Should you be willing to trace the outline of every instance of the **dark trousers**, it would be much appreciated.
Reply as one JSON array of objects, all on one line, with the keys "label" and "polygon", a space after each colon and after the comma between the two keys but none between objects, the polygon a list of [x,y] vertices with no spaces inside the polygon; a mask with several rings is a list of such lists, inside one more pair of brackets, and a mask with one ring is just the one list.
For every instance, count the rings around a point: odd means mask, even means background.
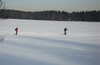
[{"label": "dark trousers", "polygon": [[19,33],[16,31],[15,35],[17,35]]},{"label": "dark trousers", "polygon": [[64,31],[64,35],[66,35],[66,31]]}]

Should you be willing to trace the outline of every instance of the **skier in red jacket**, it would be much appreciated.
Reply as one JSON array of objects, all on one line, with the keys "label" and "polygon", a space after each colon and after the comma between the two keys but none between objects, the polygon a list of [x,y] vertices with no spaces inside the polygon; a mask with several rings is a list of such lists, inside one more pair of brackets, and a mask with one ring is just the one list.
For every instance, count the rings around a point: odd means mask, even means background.
[{"label": "skier in red jacket", "polygon": [[64,35],[66,35],[66,31],[69,30],[65,27],[64,31]]},{"label": "skier in red jacket", "polygon": [[18,33],[18,27],[16,27],[15,30],[16,31],[15,35],[19,34]]}]

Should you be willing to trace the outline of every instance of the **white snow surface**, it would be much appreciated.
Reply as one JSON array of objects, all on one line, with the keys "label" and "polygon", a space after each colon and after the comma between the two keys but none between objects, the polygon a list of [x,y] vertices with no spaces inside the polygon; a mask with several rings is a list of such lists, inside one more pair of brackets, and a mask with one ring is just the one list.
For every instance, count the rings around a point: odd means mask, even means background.
[{"label": "white snow surface", "polygon": [[[52,21],[34,20],[30,20],[12,19],[8,19],[4,20],[0,20],[0,36],[5,35],[7,35],[6,36],[3,43],[0,43],[0,65],[100,65],[100,23],[98,22],[77,22],[71,21],[73,22],[59,21]],[[62,30],[66,27],[68,28],[67,35],[63,35],[64,31]],[[18,35],[15,35],[15,28],[18,27],[19,29]]]}]

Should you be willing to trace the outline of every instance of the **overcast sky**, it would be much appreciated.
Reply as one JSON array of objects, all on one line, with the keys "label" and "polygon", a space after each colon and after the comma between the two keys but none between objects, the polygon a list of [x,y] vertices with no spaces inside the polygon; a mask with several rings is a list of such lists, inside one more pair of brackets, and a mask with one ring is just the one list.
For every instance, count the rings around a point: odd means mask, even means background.
[{"label": "overcast sky", "polygon": [[84,11],[88,10],[86,11],[95,10],[100,10],[100,0],[2,0],[5,1],[6,5],[6,8],[9,9],[21,10],[25,11],[23,10],[28,11],[38,11],[51,10],[55,10],[66,11],[70,12],[75,11]]}]

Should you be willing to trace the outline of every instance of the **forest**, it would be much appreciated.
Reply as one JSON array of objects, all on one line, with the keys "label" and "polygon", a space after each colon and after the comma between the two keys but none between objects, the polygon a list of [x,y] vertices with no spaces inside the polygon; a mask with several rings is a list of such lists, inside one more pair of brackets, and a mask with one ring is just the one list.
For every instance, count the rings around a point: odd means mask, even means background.
[{"label": "forest", "polygon": [[8,18],[13,19],[25,19],[40,20],[46,20],[61,21],[86,21],[93,22],[91,21],[95,22],[93,21],[97,22],[100,22],[100,11],[94,11],[96,10],[91,11],[87,11],[73,12],[69,13],[71,12],[61,11],[57,11],[53,10],[49,11],[41,11],[29,12],[16,10],[12,10],[8,9],[9,10],[0,10],[0,18],[6,19],[10,19]]}]

